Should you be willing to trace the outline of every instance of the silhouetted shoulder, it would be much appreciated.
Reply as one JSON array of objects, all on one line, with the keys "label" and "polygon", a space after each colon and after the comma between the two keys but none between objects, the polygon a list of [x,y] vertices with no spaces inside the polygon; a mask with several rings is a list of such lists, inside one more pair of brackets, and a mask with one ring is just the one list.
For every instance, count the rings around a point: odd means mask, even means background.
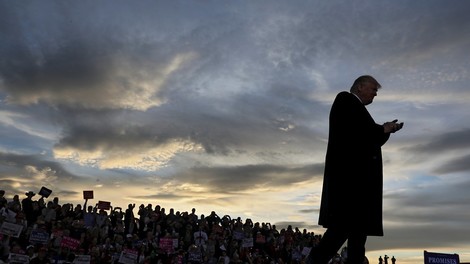
[{"label": "silhouetted shoulder", "polygon": [[337,98],[352,98],[350,97],[355,96],[350,93],[351,92],[343,91],[339,93],[338,92]]},{"label": "silhouetted shoulder", "polygon": [[345,91],[341,91],[343,92],[338,93],[335,99],[336,104],[337,103],[342,102],[346,103],[347,102],[351,102],[356,98],[354,98],[355,96],[349,92]]}]

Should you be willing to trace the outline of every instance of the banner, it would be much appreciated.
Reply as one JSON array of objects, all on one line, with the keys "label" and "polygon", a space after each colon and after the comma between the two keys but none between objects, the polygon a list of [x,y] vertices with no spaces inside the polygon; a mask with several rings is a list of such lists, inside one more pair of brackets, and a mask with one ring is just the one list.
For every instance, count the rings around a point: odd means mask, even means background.
[{"label": "banner", "polygon": [[458,264],[460,263],[458,254],[454,254],[438,253],[424,251],[424,263],[427,264]]}]

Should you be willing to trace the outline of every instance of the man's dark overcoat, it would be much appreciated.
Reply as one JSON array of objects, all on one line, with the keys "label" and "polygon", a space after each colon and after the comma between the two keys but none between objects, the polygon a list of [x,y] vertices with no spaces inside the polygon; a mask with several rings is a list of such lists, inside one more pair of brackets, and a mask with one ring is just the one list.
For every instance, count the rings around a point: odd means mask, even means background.
[{"label": "man's dark overcoat", "polygon": [[352,231],[361,232],[366,235],[383,236],[382,207],[383,178],[381,146],[389,139],[390,133],[384,133],[384,126],[376,124],[364,105],[356,96],[348,92],[341,92],[337,96],[332,106],[330,114],[329,138],[325,162],[324,180],[319,220],[319,224],[326,228],[335,227]]}]

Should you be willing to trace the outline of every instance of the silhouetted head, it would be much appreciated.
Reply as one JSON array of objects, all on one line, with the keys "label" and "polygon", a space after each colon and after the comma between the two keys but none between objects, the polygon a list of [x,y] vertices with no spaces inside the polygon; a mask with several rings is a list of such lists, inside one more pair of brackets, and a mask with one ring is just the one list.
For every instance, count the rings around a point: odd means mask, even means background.
[{"label": "silhouetted head", "polygon": [[377,96],[377,92],[381,87],[380,83],[374,78],[371,76],[367,75],[363,75],[356,79],[353,84],[350,90],[350,92],[356,95],[361,100],[364,105],[367,105],[373,102],[374,97]]}]

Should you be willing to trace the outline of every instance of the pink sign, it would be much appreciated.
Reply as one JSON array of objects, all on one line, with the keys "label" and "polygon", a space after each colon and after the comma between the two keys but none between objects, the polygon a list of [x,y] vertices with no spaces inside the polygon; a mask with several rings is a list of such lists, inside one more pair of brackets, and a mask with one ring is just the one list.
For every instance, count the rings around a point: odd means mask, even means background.
[{"label": "pink sign", "polygon": [[80,243],[80,241],[76,239],[70,237],[64,236],[61,241],[61,245],[59,246],[69,248],[73,250],[75,250],[79,247]]}]

